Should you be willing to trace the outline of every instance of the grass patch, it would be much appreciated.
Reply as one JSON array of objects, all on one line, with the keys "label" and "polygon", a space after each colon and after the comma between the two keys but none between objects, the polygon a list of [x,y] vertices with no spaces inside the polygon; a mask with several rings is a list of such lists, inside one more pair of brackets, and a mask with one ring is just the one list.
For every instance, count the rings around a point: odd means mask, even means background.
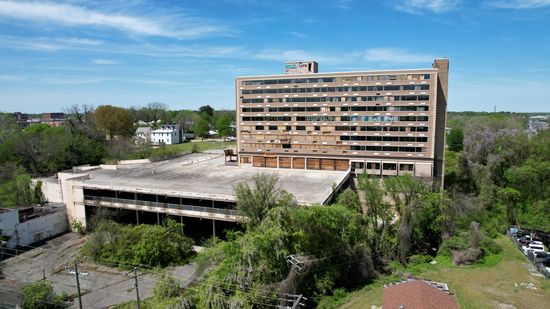
[{"label": "grass patch", "polygon": [[160,147],[152,149],[151,157],[162,155],[162,151],[167,151],[172,154],[190,153],[194,150],[197,152],[207,151],[208,150],[221,149],[232,148],[236,146],[236,142],[227,142],[215,141],[204,141],[202,142],[199,141],[195,142],[188,142],[179,144],[169,145],[163,146],[166,148]]},{"label": "grass patch", "polygon": [[[435,258],[436,264],[434,265],[427,263],[416,265],[410,268],[400,268],[401,271],[412,273],[420,277],[436,281],[447,283],[451,291],[455,292],[461,308],[494,308],[501,304],[510,304],[518,308],[546,308],[550,302],[550,281],[544,278],[531,275],[527,269],[531,264],[527,259],[508,238],[501,236],[495,240],[503,249],[502,253],[489,255],[483,258],[480,264],[468,266],[455,266],[449,257],[443,257],[439,256]],[[339,308],[369,308],[373,305],[380,306],[382,301],[383,284],[372,283],[359,291],[349,294],[346,303]],[[521,283],[533,283],[536,289],[532,290],[521,286]]]}]

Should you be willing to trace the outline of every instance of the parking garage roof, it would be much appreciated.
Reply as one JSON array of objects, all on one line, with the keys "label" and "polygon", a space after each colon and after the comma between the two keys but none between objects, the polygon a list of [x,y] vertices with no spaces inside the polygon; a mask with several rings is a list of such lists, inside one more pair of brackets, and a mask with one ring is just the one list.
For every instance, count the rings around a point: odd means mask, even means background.
[{"label": "parking garage roof", "polygon": [[299,204],[306,205],[327,203],[330,198],[334,187],[340,187],[347,178],[348,172],[309,170],[262,168],[230,166],[224,163],[224,157],[217,153],[209,153],[207,154],[192,154],[173,159],[157,162],[125,165],[109,166],[84,172],[90,176],[83,179],[83,188],[90,188],[144,193],[224,201],[235,201],[233,186],[238,183],[244,181],[250,182],[253,175],[261,172],[276,175],[280,180],[281,187],[294,195]]}]

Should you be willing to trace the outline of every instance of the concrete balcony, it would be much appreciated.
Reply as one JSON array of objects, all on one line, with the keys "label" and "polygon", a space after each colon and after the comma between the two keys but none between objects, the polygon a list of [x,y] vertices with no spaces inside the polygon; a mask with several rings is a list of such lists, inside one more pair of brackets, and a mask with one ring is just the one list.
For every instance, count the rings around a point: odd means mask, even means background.
[{"label": "concrete balcony", "polygon": [[215,220],[234,222],[240,222],[245,218],[238,215],[237,210],[233,209],[218,208],[199,206],[164,203],[127,199],[91,196],[85,195],[83,204],[90,206],[98,206],[136,210],[151,212],[163,213],[178,216],[192,217]]}]

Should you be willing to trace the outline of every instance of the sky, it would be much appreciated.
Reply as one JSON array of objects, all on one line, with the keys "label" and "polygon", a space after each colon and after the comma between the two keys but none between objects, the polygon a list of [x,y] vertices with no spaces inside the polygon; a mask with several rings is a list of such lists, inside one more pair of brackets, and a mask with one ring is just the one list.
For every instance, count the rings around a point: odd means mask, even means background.
[{"label": "sky", "polygon": [[75,0],[53,1],[0,0],[0,111],[37,113],[60,111],[73,104],[132,106],[140,107],[152,102],[163,102],[171,109],[195,109],[207,103],[217,109],[235,109],[235,77],[240,76],[282,74],[284,61],[317,60],[320,72],[354,71],[409,68],[429,68],[436,57],[448,57],[450,61],[448,109],[452,111],[493,111],[494,105],[498,111],[531,112],[550,112],[550,0],[394,0],[378,1],[356,0],[123,0]]}]

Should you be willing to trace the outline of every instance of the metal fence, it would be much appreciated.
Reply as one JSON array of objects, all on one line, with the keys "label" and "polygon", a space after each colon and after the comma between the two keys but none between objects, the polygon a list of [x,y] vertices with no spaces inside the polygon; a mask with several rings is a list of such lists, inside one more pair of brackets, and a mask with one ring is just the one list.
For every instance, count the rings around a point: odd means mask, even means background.
[{"label": "metal fence", "polygon": [[[537,270],[547,278],[550,278],[550,272],[546,267],[541,261],[541,259],[536,258],[533,252],[529,251],[527,255],[527,257],[531,262],[537,269]],[[508,236],[511,240],[523,254],[522,246],[523,246],[516,237],[516,236],[508,231]]]},{"label": "metal fence", "polygon": [[85,195],[84,198],[85,203],[91,201],[93,205],[97,202],[119,203],[152,207],[157,207],[162,208],[183,210],[200,212],[204,212],[227,215],[236,216],[238,215],[237,210],[233,209],[228,209],[208,207],[201,206],[185,205],[166,203],[153,202],[149,201],[144,201],[132,199],[111,198],[105,197],[100,197]]}]

